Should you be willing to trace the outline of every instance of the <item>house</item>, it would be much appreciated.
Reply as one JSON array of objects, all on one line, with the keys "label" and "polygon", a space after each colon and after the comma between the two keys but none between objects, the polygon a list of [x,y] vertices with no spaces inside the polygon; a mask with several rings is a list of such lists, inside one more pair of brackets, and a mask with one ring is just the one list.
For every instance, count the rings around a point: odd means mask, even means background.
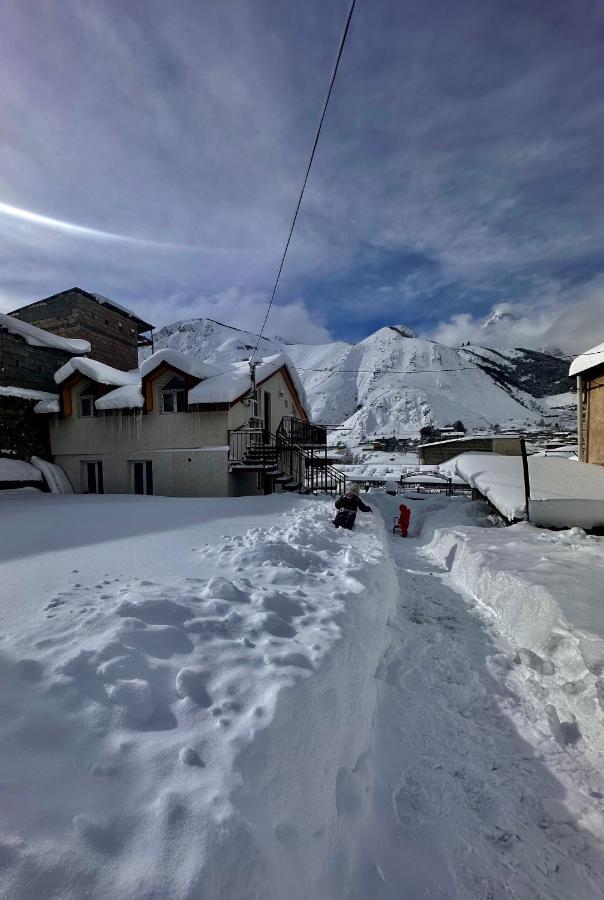
[{"label": "house", "polygon": [[577,357],[571,365],[569,374],[577,378],[577,409],[578,455],[579,461],[604,466],[604,342]]},{"label": "house", "polygon": [[133,312],[105,297],[74,287],[14,310],[11,315],[23,321],[40,327],[56,335],[71,339],[75,337],[87,339],[91,346],[89,354],[92,359],[126,371],[138,367],[138,347],[152,346],[152,326]]},{"label": "house", "polygon": [[11,456],[21,459],[30,459],[32,455],[49,457],[50,447],[47,423],[34,414],[34,408],[41,402],[59,401],[53,373],[76,354],[84,354],[90,352],[90,343],[85,340],[58,336],[7,314],[0,313],[0,432],[2,439],[0,447],[0,456]]},{"label": "house", "polygon": [[328,464],[325,429],[310,423],[305,393],[292,362],[282,353],[262,361],[252,369],[248,363],[239,363],[223,371],[190,355],[171,350],[160,350],[145,360],[136,372],[124,372],[90,359],[73,358],[55,374],[61,398],[55,407],[40,407],[37,412],[51,415],[51,446],[55,461],[64,468],[76,492],[159,494],[169,496],[236,496],[271,492],[276,489],[343,489],[343,477]]},{"label": "house", "polygon": [[486,452],[509,456],[521,456],[520,438],[512,435],[481,435],[479,436],[467,436],[421,444],[419,448],[420,464],[436,466],[453,458],[462,453],[473,451],[482,453]]}]

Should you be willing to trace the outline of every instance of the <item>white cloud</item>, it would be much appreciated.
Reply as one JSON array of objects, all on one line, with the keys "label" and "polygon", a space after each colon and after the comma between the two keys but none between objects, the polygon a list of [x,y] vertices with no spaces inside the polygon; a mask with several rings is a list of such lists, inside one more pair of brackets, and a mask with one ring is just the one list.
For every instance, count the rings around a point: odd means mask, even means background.
[{"label": "white cloud", "polygon": [[469,313],[458,314],[439,324],[431,335],[434,340],[453,346],[459,346],[465,342],[494,347],[519,347],[537,348],[555,347],[570,355],[576,355],[604,340],[604,276],[599,276],[581,287],[565,288],[558,283],[549,281],[537,286],[520,301],[496,303],[488,316],[475,316]]}]

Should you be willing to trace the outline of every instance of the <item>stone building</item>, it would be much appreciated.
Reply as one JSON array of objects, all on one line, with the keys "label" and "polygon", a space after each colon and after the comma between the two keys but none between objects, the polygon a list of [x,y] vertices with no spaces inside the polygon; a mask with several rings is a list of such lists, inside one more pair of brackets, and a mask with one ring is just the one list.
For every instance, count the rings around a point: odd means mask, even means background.
[{"label": "stone building", "polygon": [[420,464],[437,466],[463,453],[470,452],[492,453],[509,456],[521,456],[520,438],[515,435],[483,435],[458,438],[427,443],[419,445]]},{"label": "stone building", "polygon": [[62,337],[86,339],[91,344],[90,358],[125,371],[138,368],[138,347],[152,345],[152,325],[144,321],[134,313],[102,296],[75,287],[16,309],[11,315]]},{"label": "stone building", "polygon": [[41,403],[47,404],[58,403],[58,396],[54,373],[70,359],[77,355],[87,353],[90,349],[89,341],[65,338],[50,333],[0,312],[0,455],[28,460],[33,455],[48,458],[50,450],[47,419],[34,414],[34,408]]}]

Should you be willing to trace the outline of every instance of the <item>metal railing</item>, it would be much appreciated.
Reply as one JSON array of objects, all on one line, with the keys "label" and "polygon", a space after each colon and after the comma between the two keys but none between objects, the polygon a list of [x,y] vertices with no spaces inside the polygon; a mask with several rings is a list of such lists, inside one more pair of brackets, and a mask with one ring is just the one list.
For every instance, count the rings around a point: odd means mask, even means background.
[{"label": "metal railing", "polygon": [[309,422],[305,421],[293,416],[284,416],[277,430],[277,436],[283,435],[289,443],[295,444],[301,446],[326,446],[327,431],[325,427]]},{"label": "metal railing", "polygon": [[319,446],[310,447],[293,441],[293,435],[297,434],[309,441],[319,436],[321,431],[320,426],[311,426],[305,429],[298,429],[294,423],[299,422],[304,426],[310,425],[288,416],[289,421],[284,427],[280,424],[276,435],[266,431],[262,428],[242,426],[238,429],[229,431],[229,464],[243,465],[264,470],[273,470],[277,478],[279,474],[287,476],[300,492],[313,492],[327,493],[332,495],[344,493],[346,489],[346,476],[328,463],[326,442],[322,441]]}]

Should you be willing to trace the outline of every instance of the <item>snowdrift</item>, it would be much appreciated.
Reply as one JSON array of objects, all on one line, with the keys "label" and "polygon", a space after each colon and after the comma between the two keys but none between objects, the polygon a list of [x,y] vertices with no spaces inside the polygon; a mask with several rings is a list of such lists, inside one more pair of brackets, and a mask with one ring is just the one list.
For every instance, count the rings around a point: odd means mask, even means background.
[{"label": "snowdrift", "polygon": [[[601,587],[604,576],[603,541],[576,528],[556,533],[542,530],[526,523],[505,527],[473,527],[472,517],[485,517],[480,504],[466,504],[467,524],[454,524],[454,517],[459,521],[459,502],[450,514],[450,524],[443,512],[425,527],[423,535],[427,542],[423,552],[448,570],[459,587],[477,599],[484,615],[510,642],[516,653],[511,682],[532,705],[531,724],[542,732],[545,747],[557,746],[569,748],[581,741],[586,769],[583,775],[586,784],[590,779],[590,772],[601,772],[604,764],[604,624]],[[590,822],[588,826],[604,839],[604,816],[597,822]]]},{"label": "snowdrift", "polygon": [[[0,808],[0,856],[4,892],[12,898],[221,898],[296,898],[337,896],[346,874],[357,831],[347,815],[359,788],[363,759],[370,747],[376,700],[375,671],[388,643],[386,625],[398,593],[380,516],[366,516],[352,535],[332,529],[332,504],[310,498],[253,498],[236,501],[166,501],[161,498],[115,498],[47,497],[20,506],[19,521],[27,524],[57,513],[49,504],[63,504],[75,530],[93,521],[97,542],[116,518],[143,519],[150,530],[114,544],[95,543],[87,553],[103,557],[107,575],[94,583],[83,572],[63,575],[64,588],[48,596],[43,617],[31,601],[16,621],[11,644],[0,652],[0,767],[7,790]],[[162,550],[176,526],[190,561],[179,575],[167,569]],[[155,560],[146,579],[120,574],[130,553]],[[47,575],[56,582],[66,555],[56,551]],[[51,557],[44,549],[45,531],[34,532],[47,568]],[[241,516],[254,516],[255,527],[238,529]],[[211,520],[231,522],[221,538]],[[199,534],[212,535],[210,544],[196,545]],[[196,515],[204,525],[185,524]]]}]

